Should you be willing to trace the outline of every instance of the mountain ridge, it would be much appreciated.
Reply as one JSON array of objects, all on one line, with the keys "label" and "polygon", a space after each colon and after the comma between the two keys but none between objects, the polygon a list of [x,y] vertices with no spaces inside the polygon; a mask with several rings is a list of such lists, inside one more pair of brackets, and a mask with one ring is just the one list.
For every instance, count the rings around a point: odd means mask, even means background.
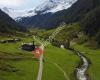
[{"label": "mountain ridge", "polygon": [[59,12],[53,13],[41,14],[30,17],[23,17],[22,20],[21,20],[17,22],[23,25],[29,26],[32,27],[30,26],[34,27],[45,28],[53,28],[58,26],[63,22],[68,23],[66,24],[70,23],[77,22],[81,20],[83,17],[84,19],[84,17],[87,13],[95,8],[96,8],[97,4],[98,2],[99,4],[98,0],[97,1],[91,0],[79,0],[77,1],[69,8],[65,10],[57,11]]},{"label": "mountain ridge", "polygon": [[0,32],[3,33],[7,32],[8,33],[12,33],[18,31],[24,31],[25,29],[26,28],[22,29],[24,28],[17,23],[15,22],[17,21],[15,21],[8,15],[1,10],[0,11]]},{"label": "mountain ridge", "polygon": [[35,11],[37,14],[50,13],[48,12],[54,13],[58,11],[59,11],[69,8],[72,4],[76,2],[78,0],[47,0],[47,1],[37,7],[36,7]]},{"label": "mountain ridge", "polygon": [[63,10],[69,8],[73,3],[77,1],[78,0],[48,0],[43,3],[39,5],[35,8],[34,8],[27,10],[15,10],[11,8],[6,8],[8,7],[1,8],[2,10],[3,11],[9,15],[11,17],[16,20],[18,20],[24,17],[30,17],[40,14],[45,14],[50,12],[51,13],[55,13],[55,12]]}]

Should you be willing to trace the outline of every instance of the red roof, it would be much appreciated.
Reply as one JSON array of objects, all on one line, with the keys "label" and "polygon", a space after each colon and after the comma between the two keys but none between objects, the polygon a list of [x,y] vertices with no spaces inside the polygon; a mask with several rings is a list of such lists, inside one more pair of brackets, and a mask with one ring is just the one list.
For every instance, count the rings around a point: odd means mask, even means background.
[{"label": "red roof", "polygon": [[35,48],[34,51],[31,52],[34,54],[35,58],[40,58],[41,54],[43,54],[43,50],[40,48]]}]

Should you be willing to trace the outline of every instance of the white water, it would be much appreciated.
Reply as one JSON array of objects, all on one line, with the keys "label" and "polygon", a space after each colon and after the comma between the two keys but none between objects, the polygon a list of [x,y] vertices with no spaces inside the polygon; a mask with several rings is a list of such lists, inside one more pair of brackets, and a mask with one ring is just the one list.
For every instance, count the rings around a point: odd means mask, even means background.
[{"label": "white water", "polygon": [[77,52],[78,55],[81,59],[83,64],[78,68],[77,69],[77,79],[80,80],[87,80],[87,76],[85,74],[88,67],[88,61],[87,60],[81,53]]}]

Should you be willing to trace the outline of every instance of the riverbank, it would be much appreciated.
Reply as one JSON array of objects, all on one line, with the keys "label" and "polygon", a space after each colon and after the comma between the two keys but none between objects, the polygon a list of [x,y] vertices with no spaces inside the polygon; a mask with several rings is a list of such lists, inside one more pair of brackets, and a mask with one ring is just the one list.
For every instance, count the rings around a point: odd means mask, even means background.
[{"label": "riverbank", "polygon": [[89,76],[87,76],[86,71],[88,70],[89,62],[87,58],[80,52],[79,51],[74,49],[75,48],[70,48],[70,50],[78,56],[79,56],[80,60],[79,66],[76,68],[75,74],[77,79],[80,80],[89,80]]},{"label": "riverbank", "polygon": [[[80,45],[76,44],[72,46],[75,48],[73,49],[80,50],[78,51],[82,52],[83,55],[86,56],[86,57],[91,65],[90,67],[89,65],[89,68],[87,72],[87,74],[89,74],[90,79],[93,80],[99,80],[100,78],[100,71],[99,73],[100,69],[100,49],[92,49],[88,47],[84,46],[86,45]],[[90,61],[91,61],[91,62],[90,63]]]}]

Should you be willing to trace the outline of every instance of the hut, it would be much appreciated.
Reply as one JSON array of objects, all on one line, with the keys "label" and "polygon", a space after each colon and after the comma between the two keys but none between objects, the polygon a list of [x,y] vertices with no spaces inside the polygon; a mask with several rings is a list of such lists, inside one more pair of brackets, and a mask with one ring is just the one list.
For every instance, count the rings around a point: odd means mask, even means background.
[{"label": "hut", "polygon": [[25,43],[21,45],[21,49],[24,50],[29,51],[33,51],[35,49],[34,40],[33,43]]}]

